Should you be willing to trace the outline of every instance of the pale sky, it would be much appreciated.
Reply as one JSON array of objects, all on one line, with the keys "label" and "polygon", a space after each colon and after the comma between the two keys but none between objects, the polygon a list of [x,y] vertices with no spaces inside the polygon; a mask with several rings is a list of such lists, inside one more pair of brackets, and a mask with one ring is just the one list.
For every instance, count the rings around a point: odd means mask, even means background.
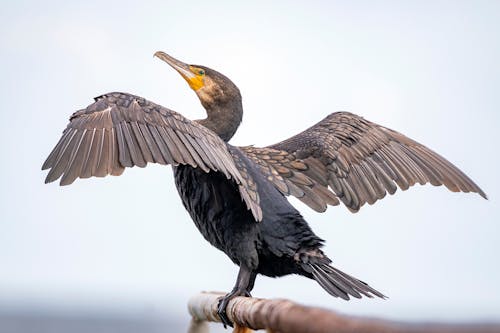
[{"label": "pale sky", "polygon": [[244,120],[231,144],[266,146],[304,130],[333,111],[346,110],[403,133],[437,151],[461,168],[489,194],[488,202],[477,195],[451,193],[442,187],[418,186],[389,197],[353,215],[339,205],[320,215],[293,199],[316,233],[327,241],[325,250],[338,268],[365,281],[390,297],[386,301],[365,299],[346,302],[330,297],[317,283],[295,275],[277,279],[258,276],[253,294],[257,297],[286,298],[305,304],[321,306],[345,313],[411,320],[500,320],[500,274],[499,191],[500,96],[500,1],[285,1],[263,2],[205,1],[112,2],[14,1],[2,5],[0,16],[0,98],[1,186],[0,199],[0,304],[9,307],[45,307],[138,312],[150,309],[186,315],[187,298],[202,290],[230,291],[234,284],[238,268],[202,238],[182,206],[174,186],[170,167],[155,166],[129,169],[120,177],[80,180],[68,187],[45,185],[41,165],[57,141],[71,113],[90,104],[93,97],[110,91],[124,91],[142,96],[195,119],[205,114],[195,94],[175,71],[151,55],[160,49],[186,62],[208,66],[225,74],[239,86],[243,96]]}]

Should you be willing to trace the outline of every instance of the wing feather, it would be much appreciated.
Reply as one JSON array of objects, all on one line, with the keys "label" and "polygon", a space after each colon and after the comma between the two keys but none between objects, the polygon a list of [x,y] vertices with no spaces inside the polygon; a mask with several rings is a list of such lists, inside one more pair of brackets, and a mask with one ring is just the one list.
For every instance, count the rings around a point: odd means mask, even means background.
[{"label": "wing feather", "polygon": [[85,159],[85,161],[82,166],[82,169],[80,177],[83,178],[87,178],[91,177],[93,168],[97,158],[97,150],[96,148],[98,143],[97,140],[97,131],[95,128],[91,130],[89,147],[87,155]]},{"label": "wing feather", "polygon": [[[132,167],[133,165],[129,149],[125,140],[124,128],[124,124],[120,123],[118,123],[114,129],[116,129],[116,138],[118,143],[119,157],[120,164],[124,166],[125,167]],[[109,143],[111,141],[108,141],[108,145]]]},{"label": "wing feather", "polygon": [[111,128],[107,131],[108,141],[108,150],[110,155],[108,157],[108,173],[115,176],[119,176],[124,172],[125,166],[122,165],[119,158],[120,148],[118,144],[115,128]]},{"label": "wing feather", "polygon": [[100,129],[96,129],[98,137],[98,142],[97,146],[98,151],[96,160],[97,162],[94,170],[92,176],[103,177],[107,174],[107,157],[110,155],[107,151],[109,147],[109,141],[106,141],[107,137],[106,133],[107,129],[104,128]]},{"label": "wing feather", "polygon": [[180,137],[184,142],[187,147],[188,143],[190,146],[190,150],[193,157],[198,166],[206,172],[210,172],[210,168],[206,165],[208,160],[209,160],[203,149],[199,143],[190,135],[184,135],[181,133]]},{"label": "wing feather", "polygon": [[146,143],[152,156],[152,162],[162,164],[167,164],[167,163],[162,154],[159,147],[154,139],[152,134],[147,126],[147,124],[142,123],[138,123],[138,125]]},{"label": "wing feather", "polygon": [[85,129],[82,130],[82,134],[77,146],[74,149],[72,155],[71,160],[68,165],[61,180],[61,185],[66,185],[72,183],[78,176],[81,172],[83,164],[88,154],[88,150],[90,146],[91,133]]},{"label": "wing feather", "polygon": [[159,132],[159,129],[154,126],[150,125],[148,125],[148,127],[161,153],[163,159],[169,164],[177,165],[180,163],[175,161],[174,162],[174,158],[172,155],[163,139]]},{"label": "wing feather", "polygon": [[154,161],[151,151],[142,133],[138,123],[136,121],[132,121],[130,124],[133,133],[136,141],[138,145],[139,150],[143,156],[144,160],[144,166],[148,163],[153,163]]},{"label": "wing feather", "polygon": [[317,211],[323,211],[327,205],[334,205],[341,201],[352,211],[356,212],[366,203],[372,204],[385,197],[387,193],[394,194],[399,186],[404,191],[417,183],[421,184],[444,185],[452,191],[475,192],[486,198],[485,194],[469,177],[448,161],[433,151],[401,134],[366,120],[353,114],[345,112],[338,112],[330,115],[317,124],[299,134],[279,143],[264,148],[250,147],[241,148],[259,166],[261,171],[283,194],[295,196]]},{"label": "wing feather", "polygon": [[51,168],[55,165],[59,158],[61,152],[68,143],[68,136],[74,134],[71,130],[66,130],[61,138],[42,166],[42,170],[45,170]]},{"label": "wing feather", "polygon": [[62,149],[54,166],[50,170],[48,174],[46,179],[46,183],[50,182],[59,178],[63,174],[71,160],[73,150],[79,141],[83,132],[73,128],[71,135],[66,138],[66,142]]},{"label": "wing feather", "polygon": [[146,167],[146,162],[142,154],[139,144],[132,131],[131,124],[127,122],[120,123],[125,138],[132,162],[132,164],[141,167]]},{"label": "wing feather", "polygon": [[207,148],[202,151],[206,154],[207,158],[207,163],[208,161],[211,165],[211,169],[215,171],[218,171],[217,164],[217,158],[214,154],[209,147],[211,146],[209,142],[207,140],[204,139],[200,140],[200,142],[201,146]]},{"label": "wing feather", "polygon": [[247,173],[244,178],[240,169],[236,166],[227,144],[214,133],[197,122],[193,122],[173,111],[133,95],[122,93],[110,93],[95,98],[95,102],[84,109],[76,112],[70,117],[70,121],[61,138],[44,163],[42,169],[50,169],[45,182],[51,182],[61,178],[61,185],[71,184],[77,178],[101,177],[109,175],[121,175],[125,168],[134,166],[145,167],[148,163],[173,164],[171,165],[185,164],[202,169],[206,172],[219,171],[238,184],[241,196],[258,222],[262,219],[262,212],[259,203],[259,196],[252,177]]}]

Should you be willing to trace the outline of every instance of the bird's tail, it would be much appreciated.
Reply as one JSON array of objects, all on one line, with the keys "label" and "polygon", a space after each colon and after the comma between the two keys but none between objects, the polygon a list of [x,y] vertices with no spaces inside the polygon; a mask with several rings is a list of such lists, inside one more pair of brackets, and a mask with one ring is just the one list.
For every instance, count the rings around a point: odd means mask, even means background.
[{"label": "bird's tail", "polygon": [[349,300],[350,296],[357,298],[361,298],[363,295],[371,298],[375,296],[385,299],[386,298],[383,294],[372,288],[367,284],[337,269],[326,263],[309,263],[307,265],[313,277],[323,289],[333,296],[343,298],[341,299]]}]

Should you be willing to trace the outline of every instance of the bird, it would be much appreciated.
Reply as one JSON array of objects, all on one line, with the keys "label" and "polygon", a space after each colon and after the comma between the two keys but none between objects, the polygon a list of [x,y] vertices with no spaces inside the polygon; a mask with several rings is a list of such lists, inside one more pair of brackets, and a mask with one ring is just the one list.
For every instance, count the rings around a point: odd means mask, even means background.
[{"label": "bird", "polygon": [[197,95],[208,116],[204,119],[190,120],[179,113],[135,95],[121,92],[111,92],[95,97],[92,104],[73,113],[60,139],[43,164],[42,170],[50,169],[44,182],[52,182],[60,178],[60,185],[69,185],[79,178],[118,176],[131,166],[144,167],[149,163],[171,165],[177,189],[183,204],[200,232],[209,243],[226,254],[239,269],[234,288],[219,300],[218,313],[224,325],[232,325],[225,311],[229,301],[238,296],[250,296],[258,274],[274,278],[294,273],[314,280],[328,293],[342,299],[386,296],[366,283],[334,267],[331,260],[322,250],[325,241],[316,235],[302,215],[288,200],[289,195],[295,197],[317,212],[325,212],[328,206],[345,205],[349,211],[356,212],[367,203],[371,205],[398,189],[405,190],[416,184],[443,185],[453,192],[474,192],[486,199],[486,194],[462,171],[434,151],[400,133],[348,112],[334,112],[308,129],[283,141],[264,147],[231,145],[229,141],[238,129],[243,117],[242,97],[239,88],[224,75],[206,66],[186,64],[159,50],[154,55],[177,71]]}]

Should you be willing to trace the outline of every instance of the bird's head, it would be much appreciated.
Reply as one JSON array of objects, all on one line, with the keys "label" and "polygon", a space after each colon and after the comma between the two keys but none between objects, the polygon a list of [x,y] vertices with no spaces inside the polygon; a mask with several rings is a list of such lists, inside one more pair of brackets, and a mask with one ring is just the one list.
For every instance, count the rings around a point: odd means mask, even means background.
[{"label": "bird's head", "polygon": [[161,51],[157,51],[154,55],[167,63],[177,71],[188,83],[191,88],[195,91],[207,113],[207,119],[195,120],[215,132],[225,141],[229,141],[236,131],[241,122],[243,113],[241,96],[239,90],[233,82],[219,72],[203,66],[186,64]]},{"label": "bird's head", "polygon": [[231,104],[236,102],[241,103],[241,96],[239,90],[235,84],[225,76],[218,72],[209,68],[203,66],[186,64],[159,50],[153,55],[166,62],[178,72],[186,81],[199,98],[202,104],[208,111],[217,107],[221,107],[227,104]]}]

